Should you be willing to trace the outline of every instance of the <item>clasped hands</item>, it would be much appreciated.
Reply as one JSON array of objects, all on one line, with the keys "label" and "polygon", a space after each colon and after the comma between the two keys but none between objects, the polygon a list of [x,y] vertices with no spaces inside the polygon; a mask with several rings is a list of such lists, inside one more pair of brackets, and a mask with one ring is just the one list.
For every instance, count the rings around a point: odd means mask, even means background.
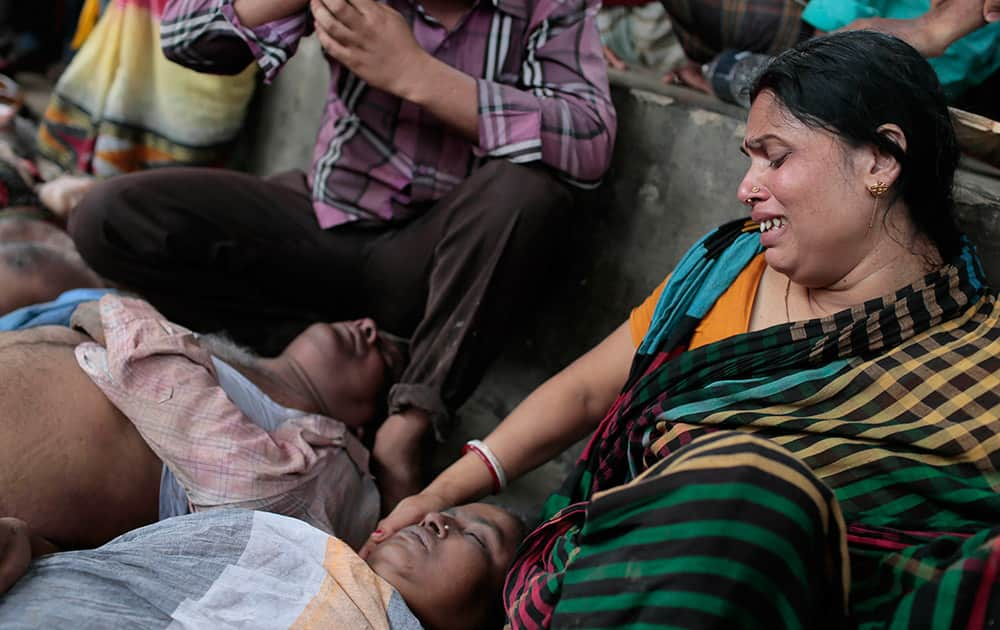
[{"label": "clasped hands", "polygon": [[316,33],[325,52],[370,85],[407,100],[411,89],[422,77],[428,61],[433,59],[417,42],[408,23],[397,10],[373,0],[310,0],[310,6],[315,22]]}]

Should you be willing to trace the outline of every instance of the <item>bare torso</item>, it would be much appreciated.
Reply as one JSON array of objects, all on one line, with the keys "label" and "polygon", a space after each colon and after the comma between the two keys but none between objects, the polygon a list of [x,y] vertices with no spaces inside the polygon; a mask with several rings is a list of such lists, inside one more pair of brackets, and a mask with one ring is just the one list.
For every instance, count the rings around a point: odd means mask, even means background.
[{"label": "bare torso", "polygon": [[161,464],[129,421],[106,398],[78,366],[72,349],[87,337],[65,328],[50,327],[0,334],[0,516],[15,516],[27,522],[35,532],[62,547],[94,547],[121,533],[157,520]]}]

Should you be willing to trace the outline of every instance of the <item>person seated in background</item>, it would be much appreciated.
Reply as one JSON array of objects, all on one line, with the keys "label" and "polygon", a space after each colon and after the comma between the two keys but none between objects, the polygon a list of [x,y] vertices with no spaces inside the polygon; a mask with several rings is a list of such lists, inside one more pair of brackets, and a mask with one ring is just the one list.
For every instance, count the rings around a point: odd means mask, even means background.
[{"label": "person seated in background", "polygon": [[690,0],[661,0],[670,18],[689,62],[664,78],[668,82],[682,83],[708,93],[713,90],[702,73],[702,64],[708,64],[725,50],[730,49],[774,55],[810,37],[827,31],[868,29],[895,35],[917,49],[933,66],[951,103],[961,104],[960,97],[970,89],[983,83],[1000,68],[1000,0],[891,0],[884,2],[865,0],[846,2],[839,0],[751,0],[733,8],[716,3],[694,2]]},{"label": "person seated in background", "polygon": [[853,30],[809,40],[773,59],[754,85],[742,148],[750,164],[735,193],[751,215],[717,228],[688,250],[661,286],[600,344],[534,391],[488,437],[384,519],[361,554],[425,513],[477,499],[550,459],[592,431],[575,472],[546,503],[545,522],[524,540],[505,584],[506,610],[513,628],[565,627],[646,628],[988,627],[1000,614],[1000,389],[1000,293],[984,284],[979,260],[954,223],[953,181],[959,155],[946,101],[934,71],[917,50],[893,36]]},{"label": "person seated in background", "polygon": [[70,218],[69,229],[84,259],[101,275],[146,298],[172,320],[199,332],[221,331],[265,356],[278,351],[308,323],[373,316],[385,330],[412,339],[409,367],[388,394],[388,410],[372,449],[386,506],[421,488],[425,436],[443,440],[454,425],[453,411],[468,397],[503,344],[513,314],[526,313],[562,257],[556,245],[573,217],[571,188],[596,186],[609,165],[616,123],[596,23],[598,0],[556,0],[484,2],[469,0],[287,0],[172,0],[165,3],[160,30],[162,50],[168,59],[201,72],[234,75],[256,61],[269,83],[297,51],[301,38],[315,31],[329,65],[329,83],[310,174],[295,172],[264,178],[225,170],[164,168],[112,178],[93,188]]},{"label": "person seated in background", "polygon": [[126,531],[176,514],[227,506],[267,510],[295,516],[358,547],[378,519],[379,496],[368,469],[368,452],[355,434],[378,413],[380,399],[405,361],[400,347],[380,334],[372,320],[313,325],[301,334],[275,359],[258,358],[220,338],[196,335],[168,321],[142,300],[110,294],[75,309],[73,328],[45,326],[0,335],[0,514],[27,522],[33,535],[59,548],[95,547]]},{"label": "person seated in background", "polygon": [[[95,550],[57,553],[36,559],[9,592],[0,598],[0,624],[4,629],[123,627],[148,630],[178,626],[193,628],[369,628],[465,630],[498,629],[504,620],[500,596],[504,575],[525,532],[518,518],[495,506],[480,503],[424,515],[419,523],[399,531],[367,559],[367,565],[344,542],[302,522],[275,514],[242,510],[221,510],[178,517],[130,532]],[[17,556],[21,574],[28,565],[28,541],[23,522],[0,518],[0,592],[4,592],[3,557]]]}]

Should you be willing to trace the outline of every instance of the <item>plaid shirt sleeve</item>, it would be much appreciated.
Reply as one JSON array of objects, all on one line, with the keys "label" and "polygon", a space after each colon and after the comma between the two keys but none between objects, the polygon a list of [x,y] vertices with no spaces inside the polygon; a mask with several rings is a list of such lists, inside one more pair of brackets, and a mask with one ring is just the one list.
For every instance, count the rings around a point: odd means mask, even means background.
[{"label": "plaid shirt sleeve", "polygon": [[479,121],[479,154],[506,159],[516,163],[541,161],[557,170],[572,183],[585,187],[596,185],[609,165],[615,132],[615,117],[596,19],[600,3],[596,0],[540,0],[535,6],[526,40],[526,48],[518,86],[478,79]]},{"label": "plaid shirt sleeve", "polygon": [[286,62],[295,54],[300,38],[312,31],[309,12],[305,10],[287,17],[252,28],[242,25],[233,7],[234,0],[169,0],[164,12],[161,24],[161,47],[166,57],[180,64],[198,71],[219,74],[234,74],[243,70],[254,59],[263,71],[265,82],[270,83]]}]

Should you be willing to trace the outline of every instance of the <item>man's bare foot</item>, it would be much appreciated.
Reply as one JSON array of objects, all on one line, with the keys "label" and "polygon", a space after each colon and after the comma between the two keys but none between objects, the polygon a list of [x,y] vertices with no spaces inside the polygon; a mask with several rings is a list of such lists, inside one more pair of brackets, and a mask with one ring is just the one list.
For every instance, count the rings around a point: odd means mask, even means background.
[{"label": "man's bare foot", "polygon": [[85,194],[96,184],[97,180],[93,177],[64,175],[40,185],[37,190],[38,197],[44,205],[59,217],[66,219]]},{"label": "man's bare foot", "polygon": [[686,61],[685,63],[674,70],[665,74],[662,79],[662,83],[666,84],[681,85],[709,94],[712,93],[708,82],[703,76],[701,72],[701,66],[695,62],[691,61]]},{"label": "man's bare foot", "polygon": [[608,66],[609,67],[616,70],[627,70],[628,68],[627,64],[609,47],[606,45],[602,47],[605,60]]}]

